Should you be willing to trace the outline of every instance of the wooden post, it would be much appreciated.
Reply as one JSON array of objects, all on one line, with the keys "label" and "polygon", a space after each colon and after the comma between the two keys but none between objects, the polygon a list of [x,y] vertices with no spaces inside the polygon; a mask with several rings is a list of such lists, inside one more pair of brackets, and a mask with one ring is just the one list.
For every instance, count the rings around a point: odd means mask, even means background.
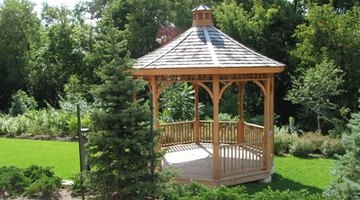
[{"label": "wooden post", "polygon": [[[153,122],[154,122],[153,126],[155,131],[158,130],[159,126],[158,114],[159,110],[158,97],[158,89],[156,81],[156,79],[155,75],[153,76],[151,76],[150,82],[152,97],[153,115]],[[161,136],[158,141],[158,147],[157,147],[160,151],[161,147]],[[159,171],[163,170],[162,169],[162,164],[160,161],[159,167]]]},{"label": "wooden post", "polygon": [[270,115],[269,126],[269,130],[271,134],[271,157],[270,159],[271,163],[270,167],[274,166],[273,165],[273,159],[275,150],[274,149],[274,90],[275,92],[274,86],[275,88],[274,81],[274,74],[271,74],[270,77],[271,77],[270,84],[271,84],[270,87]]},{"label": "wooden post", "polygon": [[214,181],[218,180],[220,177],[220,149],[219,128],[219,100],[220,86],[219,75],[213,75],[213,82],[212,80],[213,92],[213,136],[212,134],[213,140],[213,177]]},{"label": "wooden post", "polygon": [[265,168],[266,170],[270,170],[272,166],[271,167],[272,159],[272,134],[270,126],[270,122],[272,118],[271,109],[271,79],[269,75],[268,75],[266,80],[265,83],[264,105],[264,132],[265,142],[266,146],[264,148]]},{"label": "wooden post", "polygon": [[195,97],[195,112],[194,127],[195,139],[195,143],[198,144],[200,143],[200,126],[199,109],[199,86],[197,82],[194,83]]},{"label": "wooden post", "polygon": [[239,108],[238,113],[239,117],[237,131],[237,141],[238,143],[242,143],[245,141],[244,128],[244,106],[243,102],[244,94],[244,89],[245,83],[243,82],[239,82],[238,87],[239,93],[238,91],[239,96],[238,107]]},{"label": "wooden post", "polygon": [[159,111],[158,102],[158,89],[155,76],[151,76],[151,80],[150,81],[152,96],[153,110],[154,128],[155,130],[159,128],[158,117],[158,109]]}]

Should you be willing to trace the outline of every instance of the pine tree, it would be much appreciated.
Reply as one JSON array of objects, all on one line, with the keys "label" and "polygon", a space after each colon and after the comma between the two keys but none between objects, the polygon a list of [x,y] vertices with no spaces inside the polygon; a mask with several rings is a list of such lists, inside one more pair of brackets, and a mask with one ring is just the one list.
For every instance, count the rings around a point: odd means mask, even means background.
[{"label": "pine tree", "polygon": [[360,112],[352,115],[352,118],[349,122],[348,126],[351,130],[350,134],[344,135],[343,140],[345,146],[347,150],[346,154],[340,158],[334,173],[337,177],[337,178],[329,187],[325,192],[325,196],[329,197],[329,198],[349,200],[352,199],[360,199]]},{"label": "pine tree", "polygon": [[105,199],[143,199],[153,193],[154,178],[157,174],[154,175],[154,169],[150,166],[156,166],[155,160],[160,156],[155,152],[156,144],[154,138],[149,132],[150,108],[143,100],[134,100],[134,94],[136,94],[144,88],[144,83],[139,80],[134,80],[131,75],[129,61],[125,48],[126,44],[124,37],[124,33],[114,28],[113,22],[109,9],[105,9],[100,26],[99,38],[95,47],[94,60],[102,65],[97,73],[101,80],[101,84],[94,87],[93,92],[98,105],[92,116],[94,126],[94,130],[90,137],[89,143],[91,172],[91,180],[96,186],[96,188]]}]

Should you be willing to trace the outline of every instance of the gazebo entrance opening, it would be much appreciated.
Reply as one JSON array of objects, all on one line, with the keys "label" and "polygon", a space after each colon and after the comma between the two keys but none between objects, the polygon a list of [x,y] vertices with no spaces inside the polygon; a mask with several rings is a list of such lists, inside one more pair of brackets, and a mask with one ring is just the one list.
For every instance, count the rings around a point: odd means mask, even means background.
[{"label": "gazebo entrance opening", "polygon": [[[195,94],[194,93],[195,109],[195,116],[194,120],[181,122],[167,123],[160,123],[160,146],[167,151],[162,161],[163,168],[169,167],[181,170],[181,176],[178,178],[183,181],[194,180],[202,182],[210,185],[214,185],[213,176],[213,134],[214,120],[200,120],[199,115],[199,90],[201,87],[197,83],[193,83]],[[232,85],[236,85],[238,94],[238,106],[234,105],[234,107],[238,107],[238,121],[219,121],[219,140],[220,144],[219,149],[220,181],[223,184],[230,184],[243,182],[251,180],[249,178],[239,181],[238,177],[234,180],[234,176],[241,174],[243,176],[250,173],[252,178],[255,173],[260,175],[264,172],[266,164],[265,154],[266,140],[264,137],[264,127],[259,125],[244,122],[243,105],[245,82],[229,82],[229,84],[222,84],[221,94]]]}]

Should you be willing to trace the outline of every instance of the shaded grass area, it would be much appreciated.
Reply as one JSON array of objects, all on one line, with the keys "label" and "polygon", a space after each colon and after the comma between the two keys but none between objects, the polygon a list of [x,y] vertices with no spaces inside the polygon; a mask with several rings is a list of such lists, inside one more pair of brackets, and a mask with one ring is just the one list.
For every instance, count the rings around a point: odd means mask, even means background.
[{"label": "shaded grass area", "polygon": [[247,189],[249,193],[254,193],[259,191],[270,186],[273,189],[283,191],[289,189],[293,191],[304,189],[311,193],[322,193],[325,188],[329,185],[331,181],[336,178],[330,173],[335,166],[334,160],[330,159],[320,158],[299,158],[291,156],[277,156],[274,161],[275,163],[275,173],[272,177],[272,182],[268,184],[256,182],[245,184],[244,185]]},{"label": "shaded grass area", "polygon": [[0,138],[0,166],[15,166],[21,168],[27,167],[31,165],[48,166],[52,167],[56,175],[64,179],[68,179],[74,177],[75,174],[79,172],[79,162],[78,143],[74,142],[46,141],[33,140]]}]

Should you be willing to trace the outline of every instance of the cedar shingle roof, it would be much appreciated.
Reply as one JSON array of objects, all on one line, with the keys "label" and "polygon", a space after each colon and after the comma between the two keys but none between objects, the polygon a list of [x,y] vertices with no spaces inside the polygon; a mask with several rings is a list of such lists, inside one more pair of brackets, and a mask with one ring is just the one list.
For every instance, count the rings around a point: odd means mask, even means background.
[{"label": "cedar shingle roof", "polygon": [[212,26],[203,26],[199,27],[193,27],[189,29],[168,44],[138,59],[133,68],[142,69],[190,68],[213,67],[215,68],[230,67],[242,68],[249,67],[283,67],[283,64],[260,54],[252,50],[228,36],[224,33]]}]

